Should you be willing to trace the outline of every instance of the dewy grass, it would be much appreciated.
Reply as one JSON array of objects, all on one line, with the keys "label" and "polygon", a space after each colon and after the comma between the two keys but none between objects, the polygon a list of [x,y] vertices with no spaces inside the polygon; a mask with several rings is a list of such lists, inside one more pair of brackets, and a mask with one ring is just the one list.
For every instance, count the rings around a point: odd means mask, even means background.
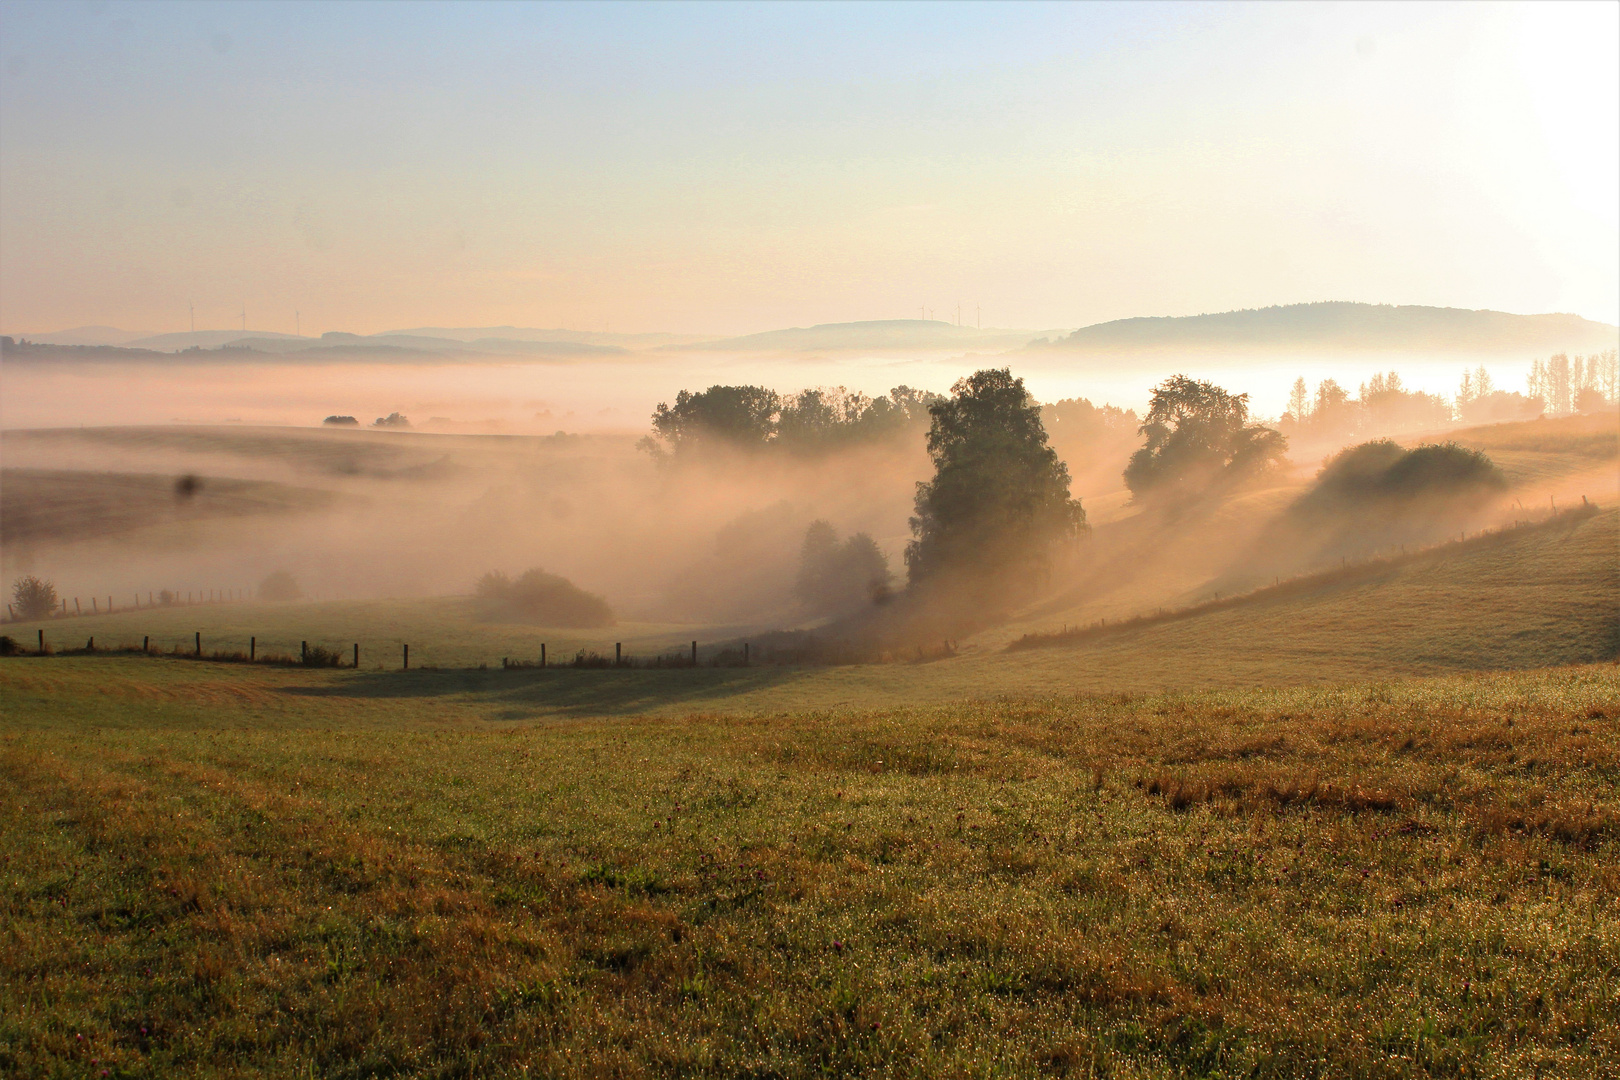
[{"label": "dewy grass", "polygon": [[0,940],[0,1072],[8,1075],[271,1076],[1596,1076],[1620,1073],[1620,796],[1620,674],[1613,665],[1312,688],[1046,698],[879,710],[719,713],[715,702],[676,717],[515,724],[503,699],[309,692],[368,686],[365,674],[86,657],[0,661],[0,858],[5,934]]}]

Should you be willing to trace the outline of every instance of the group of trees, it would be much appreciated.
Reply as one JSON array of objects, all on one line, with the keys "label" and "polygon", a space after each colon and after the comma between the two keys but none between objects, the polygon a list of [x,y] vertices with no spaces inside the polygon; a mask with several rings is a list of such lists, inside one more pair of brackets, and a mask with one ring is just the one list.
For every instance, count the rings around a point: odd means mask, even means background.
[{"label": "group of trees", "polygon": [[1442,428],[1453,422],[1480,424],[1603,411],[1614,407],[1620,392],[1620,366],[1615,349],[1587,356],[1560,354],[1533,361],[1525,394],[1499,388],[1484,365],[1465,371],[1453,401],[1441,395],[1405,389],[1397,372],[1379,373],[1361,386],[1355,399],[1332,378],[1320,381],[1313,396],[1304,378],[1295,379],[1279,428],[1285,432],[1324,438],[1340,438],[1362,432],[1381,433]]},{"label": "group of trees", "polygon": [[1358,387],[1358,396],[1354,398],[1333,379],[1321,380],[1313,396],[1303,378],[1296,379],[1290,392],[1288,409],[1279,421],[1279,429],[1287,433],[1323,438],[1340,438],[1365,430],[1383,431],[1418,430],[1443,426],[1452,419],[1452,407],[1443,396],[1404,388],[1398,372],[1376,373]]},{"label": "group of trees", "polygon": [[1139,437],[1140,420],[1135,411],[1106,404],[1099,406],[1084,398],[1071,398],[1041,405],[1041,417],[1052,446],[1077,479],[1084,478],[1102,468],[1116,468],[1115,462],[1129,455]]},{"label": "group of trees", "polygon": [[1545,402],[1545,411],[1554,416],[1566,415],[1575,412],[1600,412],[1612,406],[1620,393],[1620,353],[1613,349],[1596,354],[1571,358],[1562,352],[1543,360],[1534,360],[1528,380],[1530,396]]},{"label": "group of trees", "polygon": [[1486,368],[1482,364],[1472,372],[1464,371],[1455,400],[1456,419],[1469,424],[1484,424],[1534,418],[1542,413],[1545,407],[1545,400],[1499,389]]},{"label": "group of trees", "polygon": [[927,423],[929,406],[941,400],[938,395],[901,386],[875,398],[840,387],[810,389],[784,396],[763,386],[713,386],[701,392],[679,391],[674,406],[660,402],[652,417],[653,434],[641,440],[640,447],[659,459],[680,457],[709,446],[756,450],[772,447],[799,452],[818,452],[854,443],[880,440]]},{"label": "group of trees", "polygon": [[[1179,375],[1155,389],[1149,414],[1140,426],[1131,412],[1075,398],[1042,408],[1008,369],[986,369],[956,382],[948,398],[900,387],[875,400],[843,390],[812,390],[786,397],[757,386],[715,386],[699,393],[681,391],[674,405],[659,404],[644,448],[664,460],[710,445],[813,450],[887,435],[927,421],[926,448],[935,471],[931,480],[918,484],[905,563],[909,587],[926,592],[964,594],[991,606],[1019,598],[1046,577],[1053,552],[1087,530],[1085,510],[1070,494],[1071,473],[1050,442],[1047,422],[1067,439],[1134,434],[1146,440],[1126,469],[1125,480],[1137,497],[1187,491],[1193,485],[1224,484],[1262,474],[1282,462],[1287,441],[1278,431],[1248,422],[1248,396]],[[819,614],[843,613],[888,595],[888,560],[870,536],[861,532],[841,540],[830,522],[816,521],[805,534],[795,592],[806,609]]]}]

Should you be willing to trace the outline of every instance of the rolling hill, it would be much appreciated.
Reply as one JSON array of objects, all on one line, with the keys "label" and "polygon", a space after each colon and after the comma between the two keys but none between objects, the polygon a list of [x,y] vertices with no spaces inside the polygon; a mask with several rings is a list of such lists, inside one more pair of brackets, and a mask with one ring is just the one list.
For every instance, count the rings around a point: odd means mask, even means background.
[{"label": "rolling hill", "polygon": [[1568,314],[1511,314],[1498,311],[1338,302],[1319,302],[1191,316],[1130,318],[1087,326],[1048,343],[1031,343],[1029,351],[1079,352],[1238,351],[1460,352],[1470,354],[1537,354],[1600,351],[1620,345],[1620,328]]},{"label": "rolling hill", "polygon": [[846,323],[821,324],[805,328],[792,328],[704,342],[664,346],[665,349],[710,352],[796,352],[856,350],[860,349],[1004,351],[1021,347],[1037,336],[1063,332],[967,327],[936,320],[878,320]]}]

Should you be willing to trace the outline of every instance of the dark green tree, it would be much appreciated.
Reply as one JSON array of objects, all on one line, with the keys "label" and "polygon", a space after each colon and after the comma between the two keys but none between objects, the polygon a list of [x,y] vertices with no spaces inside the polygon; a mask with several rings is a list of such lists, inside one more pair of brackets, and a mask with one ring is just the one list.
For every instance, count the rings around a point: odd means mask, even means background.
[{"label": "dark green tree", "polygon": [[776,392],[757,386],[716,386],[701,392],[680,391],[673,406],[660,402],[651,418],[655,436],[643,439],[640,445],[656,456],[686,451],[704,443],[719,443],[742,448],[760,448],[773,438],[776,419],[782,403]]},{"label": "dark green tree", "polygon": [[1128,487],[1138,498],[1154,490],[1172,489],[1253,475],[1281,463],[1286,452],[1287,440],[1273,429],[1248,424],[1248,394],[1230,394],[1216,385],[1177,374],[1153,390],[1150,408],[1139,433],[1145,437],[1145,445],[1132,456],[1123,476]]},{"label": "dark green tree", "polygon": [[13,587],[13,605],[16,616],[22,619],[36,619],[47,618],[56,611],[59,600],[53,584],[30,575],[15,580]]},{"label": "dark green tree", "polygon": [[915,516],[910,521],[915,538],[905,551],[909,579],[913,586],[941,578],[989,582],[1015,590],[1036,584],[1046,570],[1052,544],[1074,538],[1086,526],[1082,505],[1069,496],[1070,473],[1049,445],[1038,405],[1008,369],[988,369],[956,382],[949,398],[931,405],[927,448],[936,470],[933,481],[918,484]]}]

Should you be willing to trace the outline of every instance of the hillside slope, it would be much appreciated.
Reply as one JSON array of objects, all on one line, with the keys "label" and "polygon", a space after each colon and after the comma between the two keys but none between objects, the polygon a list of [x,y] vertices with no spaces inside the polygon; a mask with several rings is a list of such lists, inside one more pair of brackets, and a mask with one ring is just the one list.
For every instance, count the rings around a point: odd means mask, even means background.
[{"label": "hillside slope", "polygon": [[[443,604],[373,601],[364,619],[341,604],[284,605],[256,617],[253,605],[164,609],[45,623],[51,641],[76,643],[92,633],[104,647],[179,628],[201,632],[210,649],[246,646],[248,633],[264,635],[279,625],[278,649],[299,638],[345,644],[358,639],[367,665],[397,666],[398,641],[433,642],[430,662],[461,669],[424,672],[373,670],[324,689],[308,684],[314,673],[262,671],[252,677],[333,700],[392,699],[402,707],[488,709],[504,720],[613,715],[684,715],[695,710],[737,712],[902,707],[951,701],[1372,680],[1613,660],[1620,656],[1620,511],[1610,510],[1451,544],[1400,561],[1350,567],[1342,574],[1192,611],[1169,622],[1120,627],[1048,647],[1009,651],[990,643],[968,643],[952,658],[830,667],[701,668],[694,670],[498,670],[502,655],[531,656],[544,634],[525,628],[474,627]],[[564,634],[570,648],[606,649],[623,638],[643,657],[699,636],[708,648],[714,628],[628,627],[600,632],[599,643]],[[39,624],[14,622],[5,632],[31,646]],[[166,648],[177,640],[173,633],[153,640]],[[497,670],[467,670],[484,661]]]}]

